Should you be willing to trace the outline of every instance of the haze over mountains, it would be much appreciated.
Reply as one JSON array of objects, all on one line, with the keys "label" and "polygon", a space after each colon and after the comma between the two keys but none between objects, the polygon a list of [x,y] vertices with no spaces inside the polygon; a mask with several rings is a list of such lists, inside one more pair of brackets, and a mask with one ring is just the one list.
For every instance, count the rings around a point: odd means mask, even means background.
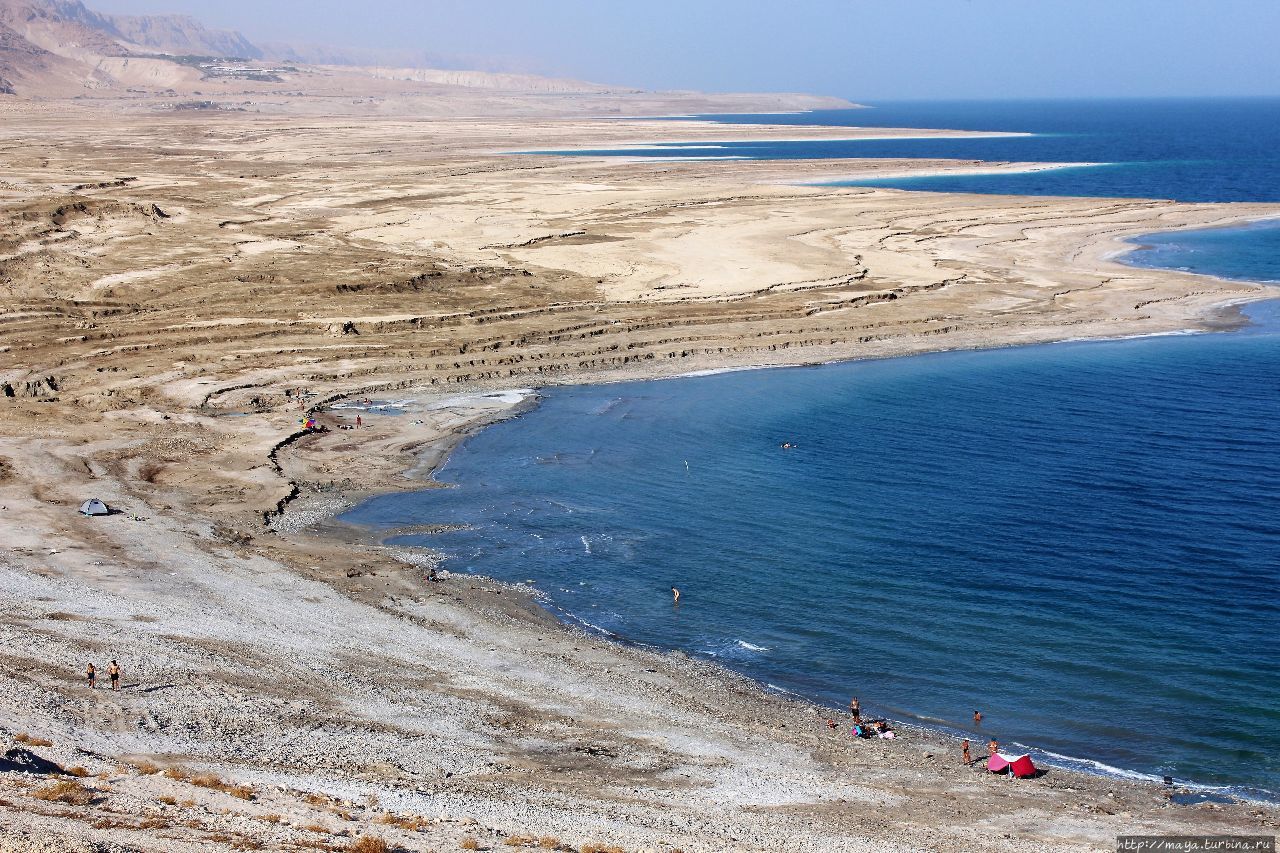
[{"label": "haze over mountains", "polygon": [[788,94],[703,96],[698,93],[649,93],[638,89],[527,75],[426,67],[429,53],[357,50],[288,44],[256,45],[238,31],[212,29],[188,15],[111,15],[98,13],[77,0],[0,0],[0,94],[27,99],[127,100],[127,107],[275,112],[317,112],[439,114],[643,113],[678,110],[703,112],[849,106],[841,99]]}]

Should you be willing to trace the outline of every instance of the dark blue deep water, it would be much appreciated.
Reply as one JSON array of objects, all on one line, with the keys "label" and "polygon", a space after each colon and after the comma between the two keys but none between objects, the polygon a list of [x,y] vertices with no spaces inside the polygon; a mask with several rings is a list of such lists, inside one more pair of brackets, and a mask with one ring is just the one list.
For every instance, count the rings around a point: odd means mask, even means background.
[{"label": "dark blue deep water", "polygon": [[[412,540],[447,552],[449,568],[533,584],[554,612],[629,640],[710,657],[775,687],[841,707],[856,693],[871,710],[965,733],[974,708],[986,715],[979,737],[1034,750],[1052,763],[1119,773],[1164,775],[1268,798],[1280,788],[1280,302],[1249,308],[1257,323],[1243,331],[955,353],[807,368],[739,372],[656,382],[548,389],[535,411],[469,438],[439,474],[456,488],[375,498],[346,514],[346,520],[381,526],[457,522],[472,529]],[[1191,109],[1186,101],[1152,107],[1169,113],[1167,124],[1144,129],[1129,107],[1072,105],[1049,115],[1038,107],[930,105],[857,112],[859,123],[1054,131],[1053,142],[1002,139],[1001,146],[1066,146],[1028,151],[1025,158],[1129,160],[1167,144],[1167,152],[1103,191],[1098,182],[1118,169],[1055,172],[1071,193],[1232,200],[1280,199],[1274,152],[1221,129],[1245,127],[1275,136],[1276,102],[1239,101]],[[1143,237],[1135,261],[1247,279],[1280,280],[1280,226]],[[1223,161],[1200,138],[1217,126]],[[990,157],[990,139],[965,156]],[[678,608],[671,603],[672,584],[684,591]]]},{"label": "dark blue deep water", "polygon": [[[412,540],[447,551],[450,568],[536,585],[553,608],[631,640],[704,654],[778,687],[841,706],[855,693],[877,711],[961,729],[976,707],[987,715],[981,735],[1144,773],[1280,791],[1280,429],[1280,334],[1246,332],[942,354],[810,368],[752,371],[666,381],[549,389],[536,411],[477,434],[453,455],[439,477],[458,488],[376,498],[348,514],[346,520],[381,525],[466,522],[473,530]],[[671,606],[671,585],[684,592],[679,607]]]}]

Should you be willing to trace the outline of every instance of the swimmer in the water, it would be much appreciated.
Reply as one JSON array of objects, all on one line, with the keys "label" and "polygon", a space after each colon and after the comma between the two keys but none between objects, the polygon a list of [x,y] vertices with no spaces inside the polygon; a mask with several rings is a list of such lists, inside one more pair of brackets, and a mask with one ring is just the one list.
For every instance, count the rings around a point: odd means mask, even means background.
[{"label": "swimmer in the water", "polygon": [[673,596],[673,603],[678,603],[680,599],[681,595],[679,589],[673,586],[671,589]]}]

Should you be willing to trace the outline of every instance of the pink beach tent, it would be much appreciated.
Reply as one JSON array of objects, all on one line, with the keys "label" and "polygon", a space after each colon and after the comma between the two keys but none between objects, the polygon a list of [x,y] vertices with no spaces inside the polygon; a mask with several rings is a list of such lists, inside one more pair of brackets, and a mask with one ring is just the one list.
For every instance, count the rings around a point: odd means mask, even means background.
[{"label": "pink beach tent", "polygon": [[1031,777],[1038,772],[1031,759],[1027,754],[1012,756],[996,753],[988,757],[987,768],[990,772],[999,773],[1008,769],[1011,775],[1018,778]]}]

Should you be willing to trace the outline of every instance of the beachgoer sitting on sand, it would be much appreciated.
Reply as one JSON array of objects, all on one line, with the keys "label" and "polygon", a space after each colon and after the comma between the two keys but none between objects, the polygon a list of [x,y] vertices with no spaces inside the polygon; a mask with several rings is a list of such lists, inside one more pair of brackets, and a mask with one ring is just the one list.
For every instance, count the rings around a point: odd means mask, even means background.
[{"label": "beachgoer sitting on sand", "polygon": [[859,723],[853,726],[851,732],[854,737],[861,738],[867,737],[868,733],[864,727]]},{"label": "beachgoer sitting on sand", "polygon": [[837,724],[834,719],[828,718],[826,721],[828,728],[833,730],[837,728]]},{"label": "beachgoer sitting on sand", "polygon": [[94,664],[91,662],[87,665],[86,674],[89,688],[93,690],[96,686],[96,669]]}]

